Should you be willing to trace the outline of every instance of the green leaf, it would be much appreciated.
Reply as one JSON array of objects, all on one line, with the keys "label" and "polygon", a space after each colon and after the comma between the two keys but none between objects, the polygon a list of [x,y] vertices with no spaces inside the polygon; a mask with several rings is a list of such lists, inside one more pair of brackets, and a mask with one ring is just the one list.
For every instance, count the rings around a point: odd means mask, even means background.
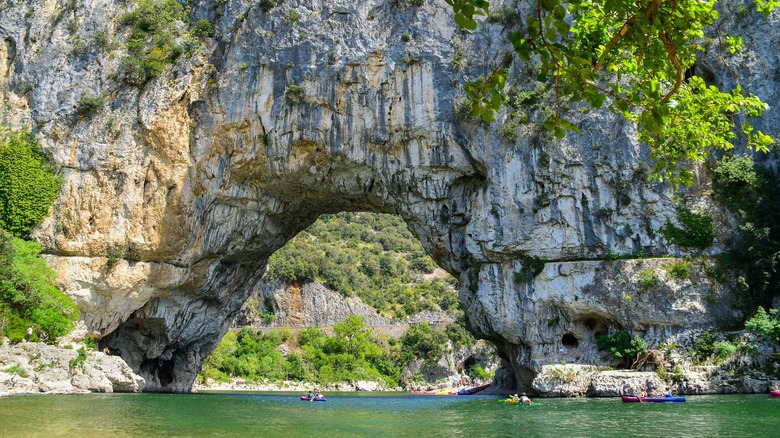
[{"label": "green leaf", "polygon": [[566,10],[563,6],[559,4],[553,9],[553,16],[558,20],[563,20],[566,14]]},{"label": "green leaf", "polygon": [[555,7],[559,5],[559,0],[541,0],[541,8],[548,12],[552,12],[553,11]]},{"label": "green leaf", "polygon": [[461,27],[468,30],[475,30],[477,25],[476,21],[468,17],[462,13],[457,13],[454,18],[457,24]]}]

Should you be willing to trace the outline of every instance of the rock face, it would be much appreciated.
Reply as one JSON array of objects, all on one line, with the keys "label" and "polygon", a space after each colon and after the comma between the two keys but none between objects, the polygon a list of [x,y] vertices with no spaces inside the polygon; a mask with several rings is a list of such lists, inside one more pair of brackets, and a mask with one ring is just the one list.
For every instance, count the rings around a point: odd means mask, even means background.
[{"label": "rock face", "polygon": [[79,353],[75,350],[63,349],[39,343],[25,343],[16,345],[0,344],[0,394],[65,394],[99,392],[138,392],[144,389],[144,379],[134,373],[120,357],[107,355],[100,352],[88,351],[83,360],[79,360]]},{"label": "rock face", "polygon": [[[418,7],[390,0],[350,1],[290,0],[266,11],[253,1],[190,0],[192,21],[208,18],[215,26],[215,35],[140,89],[116,81],[129,30],[119,19],[129,4],[119,0],[61,3],[12,0],[0,2],[0,122],[16,127],[29,126],[64,172],[65,184],[51,216],[33,235],[43,243],[64,291],[77,301],[87,326],[102,336],[100,344],[120,354],[154,391],[188,391],[205,356],[211,352],[246,298],[257,288],[269,255],[324,213],[365,210],[401,215],[438,264],[461,279],[461,297],[471,329],[494,342],[522,387],[528,387],[541,366],[564,358],[598,364],[591,333],[620,326],[654,340],[678,335],[691,325],[710,326],[728,312],[725,286],[661,281],[657,290],[642,295],[634,282],[639,269],[659,270],[664,261],[644,260],[629,262],[603,260],[608,254],[684,255],[680,248],[670,247],[658,230],[668,220],[676,221],[672,188],[646,182],[648,150],[636,143],[632,128],[606,111],[594,113],[580,123],[582,133],[558,140],[536,127],[542,101],[551,94],[516,66],[520,91],[529,95],[525,109],[531,123],[514,127],[507,118],[489,126],[461,117],[457,111],[463,79],[486,73],[490,54],[503,52],[502,25],[486,23],[470,35],[457,30],[446,2],[435,0]],[[733,64],[744,88],[768,102],[778,102],[776,14],[767,20],[753,12],[749,28],[735,20],[745,41],[745,55]],[[706,179],[682,194],[700,209],[710,209]],[[87,115],[76,113],[76,104],[82,96],[105,96],[107,105]],[[715,60],[703,64],[717,83],[733,83],[730,73]],[[766,132],[776,133],[778,118],[770,115],[756,124]],[[116,48],[97,44],[96,32],[107,32]],[[715,217],[723,231],[731,228],[727,217]],[[539,273],[533,258],[549,261]]]},{"label": "rock face", "polygon": [[256,299],[269,307],[274,315],[273,322],[248,321],[243,311],[236,319],[236,325],[251,325],[255,327],[280,327],[303,328],[312,326],[331,327],[335,324],[341,322],[350,315],[359,315],[363,317],[366,325],[376,330],[395,336],[402,336],[409,326],[423,321],[433,325],[445,325],[455,321],[454,316],[443,312],[426,311],[410,316],[406,319],[388,318],[382,316],[374,309],[355,297],[345,297],[317,282],[297,282],[293,284],[285,284],[279,281],[264,281],[258,284]]}]

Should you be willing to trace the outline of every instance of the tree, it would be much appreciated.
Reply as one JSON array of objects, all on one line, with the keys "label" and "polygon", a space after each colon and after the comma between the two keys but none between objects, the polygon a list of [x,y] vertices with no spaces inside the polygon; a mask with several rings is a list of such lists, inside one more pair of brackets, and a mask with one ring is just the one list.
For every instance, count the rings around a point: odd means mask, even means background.
[{"label": "tree", "polygon": [[[514,21],[508,36],[512,46],[488,76],[465,84],[464,90],[469,101],[471,114],[487,122],[493,121],[505,100],[505,89],[509,75],[507,65],[516,58],[538,70],[537,80],[550,85],[555,91],[554,108],[544,122],[544,127],[554,131],[556,137],[563,138],[567,130],[578,131],[573,106],[583,102],[595,109],[607,104],[609,108],[637,124],[639,139],[649,145],[655,165],[655,178],[676,183],[691,183],[693,173],[683,167],[687,164],[703,161],[710,148],[730,149],[738,128],[737,117],[741,114],[751,118],[762,115],[767,106],[755,96],[747,94],[739,87],[724,93],[691,73],[697,53],[704,50],[701,41],[705,29],[719,19],[719,12],[714,9],[715,0],[539,0],[522,23]],[[477,26],[476,16],[488,14],[489,1],[483,0],[446,0],[455,13],[455,21],[463,29],[474,30]],[[742,122],[740,130],[747,140],[747,146],[764,153],[774,140],[754,128],[749,122]],[[718,34],[718,46],[722,53],[741,51],[741,38]],[[757,8],[768,17],[777,4],[775,0],[756,0]]]},{"label": "tree", "polygon": [[59,194],[63,178],[55,174],[54,169],[45,159],[38,144],[30,133],[22,131],[7,131],[0,128],[0,228],[7,230],[17,237],[26,238],[35,226],[47,216],[51,205]]},{"label": "tree", "polygon": [[756,314],[747,321],[746,320],[745,328],[763,340],[776,342],[780,341],[780,320],[777,316],[779,310],[775,309],[771,309],[768,313],[760,305],[757,309]]},{"label": "tree", "polygon": [[73,302],[56,288],[54,281],[56,274],[48,266],[44,260],[38,257],[41,250],[40,244],[22,240],[0,230],[0,320],[6,321],[2,328],[2,334],[17,342],[25,337],[27,328],[31,326],[35,329],[32,340],[42,340],[48,342],[53,342],[62,335],[66,334],[74,327],[79,315],[78,309]]}]

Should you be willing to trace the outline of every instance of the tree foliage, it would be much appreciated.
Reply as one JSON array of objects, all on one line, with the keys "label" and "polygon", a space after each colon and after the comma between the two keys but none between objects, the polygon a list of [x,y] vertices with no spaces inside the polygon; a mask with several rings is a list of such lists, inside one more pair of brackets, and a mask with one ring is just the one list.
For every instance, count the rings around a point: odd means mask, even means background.
[{"label": "tree foliage", "polygon": [[740,223],[740,234],[731,245],[731,256],[740,269],[744,271],[750,296],[756,304],[767,306],[771,304],[772,298],[780,294],[780,223],[777,219],[777,213],[780,209],[780,177],[777,172],[769,166],[758,166],[750,156],[726,156],[719,160],[713,171],[714,177],[713,187],[716,197],[734,213]]},{"label": "tree foliage", "polygon": [[[129,55],[122,60],[119,72],[120,79],[131,85],[140,86],[150,79],[159,75],[167,65],[177,60],[184,51],[180,41],[188,36],[186,26],[189,22],[189,9],[184,2],[180,2],[176,0],[141,0],[133,11],[129,12],[122,17],[122,23],[131,27],[130,36],[126,44]],[[193,32],[199,36],[209,35],[211,31],[205,23],[201,23]]]},{"label": "tree foliage", "polygon": [[289,283],[297,281],[320,281],[345,296],[356,296],[386,316],[402,317],[426,310],[458,311],[457,293],[453,285],[455,281],[451,276],[427,278],[436,268],[435,263],[423,250],[418,240],[413,237],[400,217],[368,213],[341,213],[334,215],[324,215],[306,230],[301,233],[272,255],[268,267],[268,274],[271,279],[278,279]]},{"label": "tree foliage", "polygon": [[78,317],[78,310],[71,300],[58,291],[54,283],[55,274],[39,256],[42,247],[37,243],[21,240],[30,234],[31,230],[47,216],[52,203],[58,196],[62,181],[41,153],[40,146],[28,132],[4,130],[0,127],[0,333],[17,342],[25,338],[28,326],[35,330],[30,340],[52,342],[72,329]]},{"label": "tree foliage", "polygon": [[778,319],[778,309],[771,309],[768,313],[763,307],[759,306],[755,315],[745,322],[745,328],[760,338],[764,340],[777,342],[780,341],[780,319]]},{"label": "tree foliage", "polygon": [[[452,327],[443,332],[436,330],[425,322],[412,326],[406,334],[398,339],[378,334],[365,325],[363,317],[352,315],[333,327],[333,335],[328,335],[318,327],[309,327],[300,332],[298,336],[284,335],[283,329],[270,331],[264,335],[247,327],[228,333],[215,350],[204,362],[201,378],[210,378],[217,381],[229,381],[230,376],[242,378],[251,381],[266,379],[270,381],[293,380],[327,384],[335,382],[351,382],[366,380],[382,382],[390,386],[396,386],[402,381],[402,369],[413,361],[420,359],[430,362],[438,362],[444,353]],[[281,355],[279,346],[284,343],[290,352],[285,356]],[[474,374],[484,375],[484,370],[473,369]],[[473,346],[474,340],[466,333],[470,340],[462,341]]]},{"label": "tree foliage", "polygon": [[72,329],[77,321],[79,313],[77,308],[70,299],[61,293],[54,284],[55,274],[42,259],[38,257],[42,247],[36,242],[25,241],[0,230],[0,333],[17,342],[25,338],[27,327],[34,327],[34,336],[30,339],[52,342]]},{"label": "tree foliage", "polygon": [[21,238],[27,237],[34,227],[47,216],[51,205],[58,196],[63,179],[55,174],[53,166],[46,161],[37,142],[27,131],[8,131],[0,129],[0,227]]},{"label": "tree foliage", "polygon": [[648,349],[648,344],[641,338],[637,338],[631,339],[630,334],[623,330],[618,330],[613,335],[601,334],[596,336],[597,349],[608,352],[613,358],[618,359],[625,365],[630,365],[631,361],[636,360],[637,354]]},{"label": "tree foliage", "polygon": [[[690,73],[698,52],[704,50],[701,40],[705,30],[719,18],[719,12],[714,9],[715,0],[640,0],[539,0],[524,19],[510,24],[508,36],[513,49],[507,51],[488,77],[465,83],[464,90],[470,104],[471,114],[487,122],[493,121],[505,100],[505,88],[511,79],[507,65],[516,58],[538,70],[537,81],[550,84],[555,93],[554,108],[543,123],[560,138],[569,130],[577,130],[577,119],[572,109],[581,102],[595,109],[606,106],[637,124],[640,139],[650,146],[655,165],[655,178],[676,183],[690,183],[693,175],[684,165],[703,161],[711,148],[730,149],[738,129],[746,139],[747,146],[764,152],[773,141],[770,137],[754,129],[749,122],[737,123],[739,114],[752,118],[762,115],[767,106],[755,96],[744,92],[739,85],[735,89],[723,92],[693,74],[687,81],[686,72]],[[489,2],[484,0],[446,0],[454,11],[456,23],[465,30],[476,30],[478,16],[488,14]],[[740,37],[718,37],[719,51],[733,53],[742,49]],[[767,16],[775,6],[775,0],[758,2],[758,8]]]}]

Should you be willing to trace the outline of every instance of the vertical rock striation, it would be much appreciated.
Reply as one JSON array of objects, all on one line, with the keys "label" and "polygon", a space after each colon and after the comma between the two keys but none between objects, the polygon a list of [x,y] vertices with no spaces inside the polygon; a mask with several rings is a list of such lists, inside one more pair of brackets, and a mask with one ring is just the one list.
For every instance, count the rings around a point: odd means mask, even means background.
[{"label": "vertical rock striation", "polygon": [[[523,79],[528,124],[513,126],[508,119],[490,126],[465,119],[457,111],[463,78],[484,73],[493,53],[504,50],[500,24],[487,24],[471,35],[458,31],[443,0],[417,7],[394,1],[290,0],[265,10],[255,1],[191,1],[192,19],[208,19],[215,24],[215,35],[140,89],[117,82],[116,75],[129,31],[118,18],[131,6],[120,0],[68,3],[7,1],[0,3],[0,119],[6,125],[31,127],[47,151],[64,170],[65,184],[51,216],[33,235],[47,247],[47,261],[59,272],[61,285],[82,309],[84,322],[146,379],[147,391],[188,391],[205,356],[211,352],[245,299],[257,288],[269,255],[323,213],[364,210],[401,215],[437,263],[461,279],[461,297],[471,329],[495,342],[520,383],[527,386],[541,365],[563,359],[593,364],[603,360],[593,349],[593,331],[620,326],[659,341],[693,326],[710,326],[729,313],[720,299],[728,294],[726,286],[664,282],[653,295],[640,295],[634,282],[639,269],[660,269],[661,261],[603,261],[607,252],[682,255],[680,249],[668,246],[658,230],[668,219],[675,220],[671,188],[647,182],[647,149],[636,143],[632,128],[606,111],[592,114],[579,125],[583,133],[556,140],[533,124],[549,91]],[[777,53],[762,48],[776,15],[764,22],[756,16],[745,42],[754,58],[738,67],[744,86],[767,101],[777,101],[776,79],[765,73],[778,65]],[[78,115],[74,107],[82,96],[104,96],[108,102],[94,114]],[[689,198],[710,209],[705,183],[691,189]],[[120,48],[108,49],[96,44],[96,32],[107,32]],[[763,130],[776,133],[776,118],[757,123]],[[717,81],[732,81],[725,71],[711,71]],[[87,49],[72,50],[77,41]]]}]

